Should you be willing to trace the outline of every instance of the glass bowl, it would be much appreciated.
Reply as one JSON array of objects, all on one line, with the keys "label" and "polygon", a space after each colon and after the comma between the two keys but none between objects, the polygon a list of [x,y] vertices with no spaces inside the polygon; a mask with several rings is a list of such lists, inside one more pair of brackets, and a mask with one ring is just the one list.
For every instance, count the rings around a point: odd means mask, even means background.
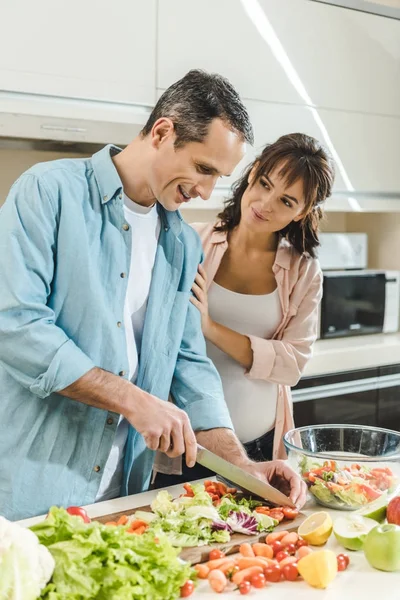
[{"label": "glass bowl", "polygon": [[309,426],[292,429],[283,436],[290,466],[296,470],[307,484],[309,490],[319,504],[329,508],[344,510],[357,510],[375,501],[384,503],[387,498],[400,491],[400,432],[368,426],[336,424]]}]

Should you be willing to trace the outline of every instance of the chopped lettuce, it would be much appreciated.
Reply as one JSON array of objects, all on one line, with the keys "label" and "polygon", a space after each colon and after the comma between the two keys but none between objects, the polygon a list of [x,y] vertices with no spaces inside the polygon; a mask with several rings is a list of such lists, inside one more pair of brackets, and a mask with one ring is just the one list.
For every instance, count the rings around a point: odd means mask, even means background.
[{"label": "chopped lettuce", "polygon": [[255,512],[253,513],[258,523],[258,530],[259,532],[263,531],[267,531],[268,532],[273,530],[275,526],[276,526],[280,523],[278,521],[265,514]]},{"label": "chopped lettuce", "polygon": [[63,509],[52,507],[47,519],[31,528],[38,538],[40,543],[47,547],[55,561],[55,569],[52,578],[40,597],[44,600],[137,600],[174,600],[180,596],[180,587],[195,574],[190,566],[178,558],[180,549],[174,548],[164,535],[159,534],[157,543],[153,532],[147,532],[141,535],[128,534],[123,527],[107,527],[95,521],[88,524],[78,517],[71,516]]}]

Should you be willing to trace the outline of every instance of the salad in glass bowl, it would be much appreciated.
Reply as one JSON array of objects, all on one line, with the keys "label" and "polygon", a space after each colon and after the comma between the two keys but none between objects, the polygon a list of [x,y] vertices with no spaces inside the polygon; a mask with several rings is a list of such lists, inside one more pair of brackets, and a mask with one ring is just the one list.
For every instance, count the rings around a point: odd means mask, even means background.
[{"label": "salad in glass bowl", "polygon": [[374,501],[383,500],[400,489],[400,433],[393,431],[371,427],[365,427],[357,425],[320,425],[293,429],[284,436],[284,442],[288,455],[289,463],[301,476],[318,503],[326,507],[344,510],[357,510]]}]

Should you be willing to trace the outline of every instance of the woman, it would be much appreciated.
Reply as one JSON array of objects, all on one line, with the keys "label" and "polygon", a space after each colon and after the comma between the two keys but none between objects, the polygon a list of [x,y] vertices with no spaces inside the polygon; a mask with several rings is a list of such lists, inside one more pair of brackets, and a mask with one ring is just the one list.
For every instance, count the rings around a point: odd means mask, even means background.
[{"label": "woman", "polygon": [[[246,170],[233,189],[233,193],[214,224],[193,224],[202,239],[205,257],[196,277],[191,300],[201,313],[202,327],[207,346],[207,353],[219,371],[234,427],[250,458],[256,461],[286,458],[282,436],[294,426],[290,387],[297,383],[308,360],[317,334],[317,314],[322,292],[322,274],[315,256],[323,202],[330,196],[334,179],[333,160],[318,141],[304,134],[290,134],[265,147],[261,154]],[[206,475],[204,468],[196,466],[192,469],[184,468],[182,480],[192,480]],[[167,466],[160,456],[155,469],[164,473],[178,472],[176,464]],[[158,474],[157,486],[178,482]]]}]

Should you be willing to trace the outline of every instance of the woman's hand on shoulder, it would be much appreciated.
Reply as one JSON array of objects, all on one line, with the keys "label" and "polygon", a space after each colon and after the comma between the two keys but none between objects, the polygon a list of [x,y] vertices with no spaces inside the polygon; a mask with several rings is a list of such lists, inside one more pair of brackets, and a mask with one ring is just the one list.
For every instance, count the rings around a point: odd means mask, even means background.
[{"label": "woman's hand on shoulder", "polygon": [[205,337],[207,337],[212,327],[212,321],[209,315],[208,305],[207,276],[205,270],[200,263],[198,270],[192,289],[193,295],[189,300],[197,307],[201,314],[201,318],[202,330]]}]

